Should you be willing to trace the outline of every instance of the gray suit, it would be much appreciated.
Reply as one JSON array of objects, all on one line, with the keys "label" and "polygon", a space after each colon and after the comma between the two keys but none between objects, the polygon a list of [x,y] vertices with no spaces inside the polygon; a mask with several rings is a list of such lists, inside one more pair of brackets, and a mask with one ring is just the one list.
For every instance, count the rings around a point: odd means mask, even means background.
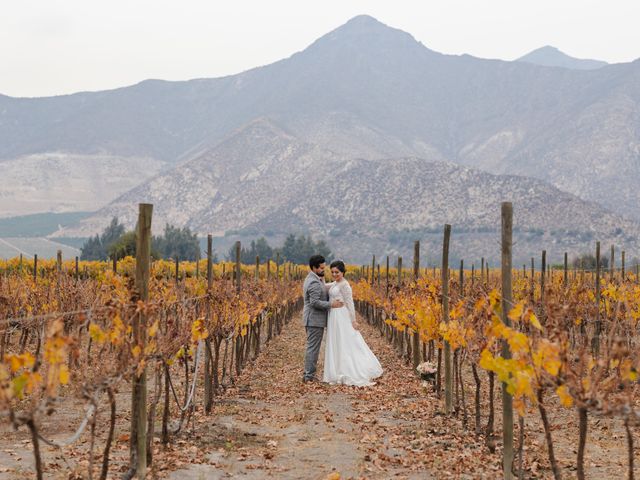
[{"label": "gray suit", "polygon": [[324,332],[327,322],[328,311],[331,307],[328,297],[328,293],[325,288],[324,283],[314,272],[310,272],[304,281],[303,290],[304,298],[303,321],[307,335],[307,339],[305,356],[304,379],[312,379],[315,374],[317,361]]}]

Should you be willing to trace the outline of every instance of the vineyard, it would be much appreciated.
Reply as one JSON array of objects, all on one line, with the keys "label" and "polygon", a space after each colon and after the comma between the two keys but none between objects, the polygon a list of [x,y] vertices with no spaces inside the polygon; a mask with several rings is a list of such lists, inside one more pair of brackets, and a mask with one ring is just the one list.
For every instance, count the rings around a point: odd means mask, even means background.
[{"label": "vineyard", "polygon": [[[406,468],[401,478],[436,468],[432,449],[451,449],[438,441],[436,424],[453,431],[471,447],[453,448],[446,478],[589,478],[585,459],[593,423],[624,432],[610,439],[626,452],[626,462],[611,474],[613,478],[634,478],[635,443],[640,419],[640,277],[622,267],[600,271],[600,245],[596,245],[596,270],[569,269],[566,256],[564,270],[549,270],[544,251],[539,268],[512,269],[508,220],[503,230],[502,270],[491,270],[483,259],[471,268],[448,268],[450,226],[445,226],[441,268],[421,268],[419,245],[416,241],[412,268],[375,262],[348,270],[359,312],[368,324],[363,331],[380,356],[386,373],[377,386],[362,390],[338,387],[338,394],[352,400],[354,432],[364,451],[359,478],[387,478],[392,468]],[[318,397],[323,409],[333,394],[330,387],[301,385],[301,364],[286,356],[303,346],[300,323],[301,283],[307,268],[258,258],[255,264],[212,263],[211,239],[206,259],[196,262],[149,261],[148,247],[150,218],[141,207],[138,235],[138,259],[128,257],[115,262],[88,262],[13,258],[0,264],[0,429],[8,427],[27,432],[34,467],[24,478],[63,474],[62,478],[140,478],[162,476],[172,469],[163,452],[177,445],[187,445],[201,424],[228,409],[228,394],[247,390],[257,376],[266,377],[265,392],[251,396],[282,404],[286,410],[293,398]],[[470,466],[457,457],[468,448],[479,458],[486,453],[489,464]],[[414,421],[412,429],[395,425],[384,427],[383,417],[390,408],[399,419]],[[529,455],[539,429],[543,432],[545,460]],[[552,418],[576,418],[576,432],[562,432]],[[573,458],[558,454],[559,436],[572,438]],[[325,410],[314,428],[321,430],[334,422]],[[272,468],[273,451],[267,450],[257,468]],[[266,471],[274,476],[285,476],[286,468]],[[325,435],[348,435],[341,428]],[[73,450],[80,441],[86,448]]]}]

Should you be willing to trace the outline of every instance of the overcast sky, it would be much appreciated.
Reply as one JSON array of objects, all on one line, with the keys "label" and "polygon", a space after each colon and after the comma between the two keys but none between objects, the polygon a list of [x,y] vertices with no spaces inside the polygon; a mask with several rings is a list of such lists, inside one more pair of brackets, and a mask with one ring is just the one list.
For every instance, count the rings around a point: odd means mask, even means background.
[{"label": "overcast sky", "polygon": [[406,31],[433,50],[453,54],[467,53],[481,57],[511,60],[543,45],[553,45],[575,57],[601,59],[610,62],[628,62],[640,57],[640,2],[636,0],[442,0],[325,0],[321,2],[298,0],[174,0],[4,0],[0,6],[0,93],[15,96],[41,96],[112,88],[132,84],[148,78],[176,80],[227,75],[276,61],[304,48],[317,38],[359,14],[368,14],[389,25]]}]

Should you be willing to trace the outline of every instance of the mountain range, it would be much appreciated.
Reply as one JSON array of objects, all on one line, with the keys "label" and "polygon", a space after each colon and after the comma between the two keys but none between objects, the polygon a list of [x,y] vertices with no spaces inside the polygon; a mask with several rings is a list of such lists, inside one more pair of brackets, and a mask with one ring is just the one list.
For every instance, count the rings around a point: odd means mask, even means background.
[{"label": "mountain range", "polygon": [[588,70],[597,69],[609,64],[603,61],[590,59],[581,59],[572,57],[561,51],[557,48],[552,46],[544,46],[529,53],[517,59],[517,61],[530,63],[543,66],[556,67],[583,70]]},{"label": "mountain range", "polygon": [[[324,36],[304,50],[278,62],[227,77],[176,82],[153,80],[115,90],[36,99],[0,98],[0,163],[53,151],[61,155],[108,156],[128,162],[151,158],[159,167],[128,192],[106,192],[102,204],[109,204],[75,227],[57,232],[60,236],[94,232],[104,226],[103,220],[114,213],[132,224],[132,204],[142,200],[157,204],[158,221],[190,226],[199,232],[223,234],[232,230],[301,229],[321,233],[341,231],[351,223],[354,237],[380,248],[391,248],[390,238],[400,239],[402,231],[429,231],[444,220],[463,222],[465,229],[477,232],[496,222],[499,200],[513,199],[524,219],[533,223],[520,228],[557,234],[553,241],[582,250],[593,238],[617,240],[635,248],[640,194],[636,186],[640,180],[640,60],[593,69],[539,65],[523,59],[513,62],[441,54],[424,46],[407,33],[385,25],[368,16],[359,16]],[[317,227],[310,220],[318,205],[331,209],[331,203],[309,203],[310,189],[331,199],[336,196],[329,178],[346,185],[365,210],[351,207],[352,216],[326,215]],[[459,187],[431,204],[400,200],[417,192],[429,192],[448,183]],[[379,236],[365,220],[367,211],[388,189],[397,193],[382,210],[371,212],[371,220],[379,224]],[[544,193],[547,203],[526,196],[532,190]],[[485,200],[468,192],[487,192]],[[416,186],[416,175],[428,175]],[[375,188],[369,183],[372,177],[380,182]],[[410,210],[401,216],[400,207]]]}]

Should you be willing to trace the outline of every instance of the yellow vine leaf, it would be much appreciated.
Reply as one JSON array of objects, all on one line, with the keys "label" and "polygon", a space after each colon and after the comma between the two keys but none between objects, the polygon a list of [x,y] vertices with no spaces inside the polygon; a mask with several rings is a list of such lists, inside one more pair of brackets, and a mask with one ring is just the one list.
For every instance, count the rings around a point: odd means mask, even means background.
[{"label": "yellow vine leaf", "polygon": [[192,334],[192,341],[195,343],[208,337],[208,332],[204,325],[203,321],[200,319],[198,319],[193,322],[191,330]]},{"label": "yellow vine leaf", "polygon": [[16,372],[20,369],[24,367],[29,368],[33,366],[35,362],[35,359],[31,353],[27,352],[21,354],[9,354],[5,355],[5,360],[8,361],[11,371],[12,372]]},{"label": "yellow vine leaf", "polygon": [[68,365],[64,364],[60,366],[59,376],[59,380],[62,385],[67,385],[69,381],[69,374]]},{"label": "yellow vine leaf", "polygon": [[156,320],[153,325],[149,328],[148,332],[148,336],[151,338],[155,337],[157,333],[159,326],[159,320]]},{"label": "yellow vine leaf", "polygon": [[530,314],[528,315],[528,319],[529,323],[539,330],[542,331],[543,328],[534,312],[530,310]]},{"label": "yellow vine leaf", "polygon": [[105,342],[107,338],[107,334],[101,329],[101,327],[96,324],[92,323],[89,327],[89,334],[92,340],[97,343],[101,344]]},{"label": "yellow vine leaf", "polygon": [[559,398],[561,403],[564,407],[569,408],[573,405],[573,399],[570,394],[566,386],[567,385],[560,385],[556,390],[556,392]]},{"label": "yellow vine leaf", "polygon": [[514,308],[510,310],[508,314],[508,318],[515,322],[516,321],[520,320],[524,310],[524,306],[522,302],[519,302]]}]

